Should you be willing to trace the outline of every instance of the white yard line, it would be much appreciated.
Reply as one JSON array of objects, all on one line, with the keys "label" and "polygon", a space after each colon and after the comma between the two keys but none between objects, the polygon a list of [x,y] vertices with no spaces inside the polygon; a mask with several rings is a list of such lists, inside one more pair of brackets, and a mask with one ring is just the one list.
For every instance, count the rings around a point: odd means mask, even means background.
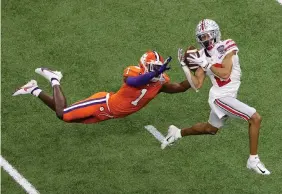
[{"label": "white yard line", "polygon": [[282,5],[282,0],[275,0],[281,5]]},{"label": "white yard line", "polygon": [[39,194],[39,193],[35,188],[35,187],[28,182],[29,181],[25,179],[13,166],[9,164],[7,160],[5,160],[0,154],[0,160],[1,166],[18,184],[20,184],[23,189],[25,189],[26,192],[30,194]]},{"label": "white yard line", "polygon": [[162,133],[159,132],[155,127],[151,125],[146,125],[148,126],[144,126],[147,131],[149,131],[156,139],[162,143],[165,138],[162,134]]}]

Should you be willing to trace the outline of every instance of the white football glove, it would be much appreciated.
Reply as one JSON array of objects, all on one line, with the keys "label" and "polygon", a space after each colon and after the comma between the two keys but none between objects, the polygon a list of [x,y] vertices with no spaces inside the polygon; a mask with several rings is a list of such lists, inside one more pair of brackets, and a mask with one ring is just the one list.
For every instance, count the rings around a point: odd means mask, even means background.
[{"label": "white football glove", "polygon": [[182,48],[178,48],[178,60],[181,66],[185,66],[183,52]]},{"label": "white football glove", "polygon": [[191,54],[191,57],[188,57],[187,59],[189,62],[194,63],[202,67],[203,70],[205,71],[211,67],[211,63],[210,65],[207,60],[205,55],[200,55],[202,56],[198,57],[195,55]]},{"label": "white football glove", "polygon": [[197,92],[198,92],[198,90],[195,86],[193,82],[191,77],[191,73],[189,69],[184,62],[183,50],[180,48],[178,48],[178,60],[181,66],[188,81],[191,87]]}]

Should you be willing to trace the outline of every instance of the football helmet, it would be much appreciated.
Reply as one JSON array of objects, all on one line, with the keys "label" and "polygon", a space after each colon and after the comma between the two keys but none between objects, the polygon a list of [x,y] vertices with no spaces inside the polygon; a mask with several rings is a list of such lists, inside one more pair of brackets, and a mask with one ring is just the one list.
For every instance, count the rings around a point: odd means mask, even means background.
[{"label": "football helmet", "polygon": [[[164,61],[162,56],[157,53],[159,52],[153,51],[146,51],[148,52],[144,53],[140,59],[139,66],[141,69],[141,71],[143,74],[149,72],[158,71],[162,65],[163,65]],[[163,79],[164,79],[162,74],[160,74],[152,79],[151,81],[155,82],[160,80]]]},{"label": "football helmet", "polygon": [[212,49],[213,48],[215,43],[220,42],[221,37],[221,33],[218,24],[214,21],[210,19],[202,19],[197,26],[195,31],[196,37],[197,42],[204,48],[205,48],[208,50]]}]

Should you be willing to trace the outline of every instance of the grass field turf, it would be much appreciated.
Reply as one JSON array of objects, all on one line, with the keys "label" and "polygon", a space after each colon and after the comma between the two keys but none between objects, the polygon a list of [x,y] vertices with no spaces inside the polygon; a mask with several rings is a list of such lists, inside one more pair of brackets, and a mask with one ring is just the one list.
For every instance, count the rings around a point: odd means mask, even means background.
[{"label": "grass field turf", "polygon": [[[282,43],[281,33],[282,25],[282,8],[275,0],[200,1],[150,1],[146,0],[134,1],[125,0],[121,1],[106,0],[96,1],[4,1],[2,3],[2,91],[2,126],[1,149],[2,155],[42,193],[281,193],[282,189],[281,129],[282,123],[281,79]],[[58,120],[55,115],[37,99],[31,96],[11,97],[12,90],[32,78],[37,80],[40,87],[49,93],[52,89],[46,81],[33,72],[36,67],[43,66],[61,70],[64,75],[62,86],[69,103],[85,98],[98,91],[117,91],[121,84],[121,75],[124,68],[131,64],[137,64],[139,58],[148,49],[155,49],[164,56],[173,55],[172,68],[169,73],[172,81],[181,81],[185,78],[177,63],[177,48],[196,44],[194,38],[194,28],[201,18],[210,18],[216,20],[220,26],[224,38],[233,38],[241,49],[239,53],[243,75],[239,99],[255,107],[263,117],[259,151],[262,160],[272,172],[272,176],[264,177],[247,170],[245,166],[248,155],[248,140],[247,123],[239,120],[230,120],[217,136],[197,136],[185,138],[169,149],[162,151],[159,144],[143,127],[148,124],[152,124],[165,134],[169,125],[174,124],[180,127],[190,126],[196,122],[208,120],[209,108],[207,101],[210,82],[206,82],[200,93],[189,92],[173,95],[161,94],[146,107],[139,112],[124,119],[108,121],[93,125],[66,124]],[[24,191],[2,170],[1,181],[1,193],[24,193]]]}]

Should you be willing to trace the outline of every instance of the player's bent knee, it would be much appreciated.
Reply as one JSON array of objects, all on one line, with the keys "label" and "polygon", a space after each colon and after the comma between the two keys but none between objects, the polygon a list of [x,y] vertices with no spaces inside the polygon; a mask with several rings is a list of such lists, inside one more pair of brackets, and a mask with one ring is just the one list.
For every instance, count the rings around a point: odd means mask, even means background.
[{"label": "player's bent knee", "polygon": [[62,110],[56,110],[56,114],[59,119],[62,120],[63,120],[64,114],[63,108]]},{"label": "player's bent knee", "polygon": [[61,120],[65,120],[63,118],[63,114],[60,114],[56,113],[56,116]]},{"label": "player's bent knee", "polygon": [[249,121],[251,123],[261,123],[262,119],[263,118],[259,115],[260,114],[256,112],[256,113],[253,114]]}]

